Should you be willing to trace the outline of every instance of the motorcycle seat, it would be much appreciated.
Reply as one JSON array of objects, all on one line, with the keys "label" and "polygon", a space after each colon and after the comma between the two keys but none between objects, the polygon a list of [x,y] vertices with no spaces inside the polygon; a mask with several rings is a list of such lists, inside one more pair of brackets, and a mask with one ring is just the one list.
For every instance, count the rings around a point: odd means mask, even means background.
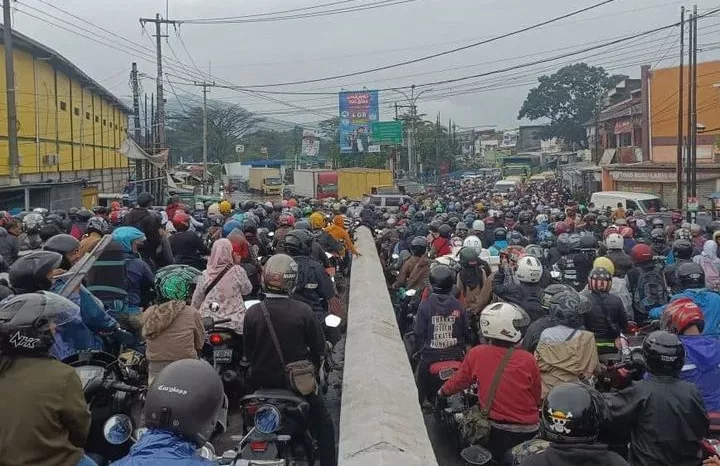
[{"label": "motorcycle seat", "polygon": [[256,391],[253,393],[244,397],[243,400],[248,400],[260,398],[267,399],[275,399],[294,403],[298,405],[307,402],[295,393],[289,390],[279,389],[262,389]]},{"label": "motorcycle seat", "polygon": [[442,371],[448,369],[459,369],[462,364],[462,361],[440,361],[430,365],[429,371],[431,375],[436,376]]}]

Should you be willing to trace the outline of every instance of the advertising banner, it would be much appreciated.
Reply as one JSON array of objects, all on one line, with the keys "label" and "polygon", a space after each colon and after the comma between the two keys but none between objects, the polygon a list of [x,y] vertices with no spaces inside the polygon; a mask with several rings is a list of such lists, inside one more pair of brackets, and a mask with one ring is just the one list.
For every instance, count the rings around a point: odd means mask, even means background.
[{"label": "advertising banner", "polygon": [[371,123],[379,120],[379,104],[378,91],[350,91],[339,93],[339,109],[340,117],[339,128],[340,138],[339,145],[342,153],[366,153],[372,140],[370,127]]},{"label": "advertising banner", "polygon": [[303,133],[301,149],[301,156],[309,158],[317,158],[319,154],[320,140],[316,131],[312,129],[304,129]]}]

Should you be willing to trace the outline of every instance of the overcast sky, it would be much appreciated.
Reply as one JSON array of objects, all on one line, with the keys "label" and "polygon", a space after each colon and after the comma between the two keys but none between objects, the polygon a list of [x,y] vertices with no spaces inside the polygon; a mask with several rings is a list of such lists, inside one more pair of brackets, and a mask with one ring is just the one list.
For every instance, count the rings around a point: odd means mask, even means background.
[{"label": "overcast sky", "polygon": [[[370,69],[436,53],[518,29],[591,5],[598,0],[409,0],[403,4],[329,16],[283,21],[212,25],[183,24],[169,30],[169,38],[162,43],[171,85],[165,86],[169,102],[175,99],[173,92],[201,97],[200,89],[186,84],[211,68],[212,78],[218,83],[245,86],[314,79]],[[679,50],[677,29],[665,31],[626,43],[514,71],[448,84],[421,87],[426,83],[480,74],[556,55],[678,21],[681,2],[668,0],[617,0],[612,3],[574,17],[526,33],[434,59],[378,72],[318,83],[268,88],[277,91],[336,92],[341,89],[383,88],[418,85],[418,90],[431,89],[418,99],[419,110],[432,120],[439,111],[444,122],[451,118],[463,126],[497,125],[500,129],[516,126],[518,109],[539,75],[551,73],[566,64],[581,60],[608,68],[613,72],[639,77],[641,62],[662,68],[676,63]],[[128,76],[132,60],[138,62],[140,71],[150,76],[141,82],[149,94],[155,87],[154,39],[143,33],[138,18],[165,14],[165,0],[18,0],[15,4],[14,25],[18,30],[55,49],[118,96],[129,96]],[[169,0],[169,18],[176,20],[251,15],[331,3],[336,5],[300,12],[305,13],[382,2],[378,0],[347,1],[341,4],[336,0]],[[283,120],[298,122],[316,121],[337,114],[337,95],[270,95],[284,104],[227,89],[213,89],[209,97],[236,103]],[[720,58],[720,15],[700,21],[699,45],[712,50],[701,53],[699,61]],[[404,103],[404,96],[389,90],[380,93],[382,119],[394,117],[394,102]],[[101,28],[145,47],[136,53],[128,49],[133,45],[54,9],[53,4]],[[717,6],[717,1],[697,0],[700,11]],[[118,49],[96,43],[97,39],[113,45]],[[154,24],[147,25],[147,33],[154,34]],[[298,107],[311,111],[299,115]]]}]

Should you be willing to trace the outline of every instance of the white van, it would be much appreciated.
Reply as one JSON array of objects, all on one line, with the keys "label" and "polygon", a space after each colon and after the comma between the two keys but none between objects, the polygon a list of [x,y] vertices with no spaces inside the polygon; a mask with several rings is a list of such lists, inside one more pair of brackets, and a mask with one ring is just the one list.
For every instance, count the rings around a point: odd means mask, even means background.
[{"label": "white van", "polygon": [[659,213],[665,206],[662,200],[655,195],[643,193],[616,191],[605,191],[593,193],[590,200],[595,205],[598,210],[604,210],[609,207],[613,210],[617,208],[618,203],[621,203],[625,209],[631,209],[636,213],[644,214]]},{"label": "white van", "polygon": [[494,184],[493,189],[495,193],[507,194],[516,190],[520,187],[520,181],[511,179],[506,179],[498,181]]}]

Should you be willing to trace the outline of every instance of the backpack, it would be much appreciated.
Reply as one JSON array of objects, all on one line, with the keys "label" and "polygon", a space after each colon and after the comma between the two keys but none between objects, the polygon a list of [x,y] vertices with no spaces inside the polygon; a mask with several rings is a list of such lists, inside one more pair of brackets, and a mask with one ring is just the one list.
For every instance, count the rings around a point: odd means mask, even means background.
[{"label": "backpack", "polygon": [[127,293],[128,285],[126,269],[126,260],[123,246],[117,241],[113,240],[108,245],[89,270],[86,277],[86,288],[97,298],[101,301],[107,311],[121,312],[126,307],[128,297]]},{"label": "backpack", "polygon": [[656,267],[651,270],[647,271],[639,277],[638,282],[633,293],[633,304],[636,311],[643,315],[647,315],[651,309],[662,306],[668,303],[670,299],[668,293],[665,283],[660,271]]},{"label": "backpack", "polygon": [[704,272],[705,278],[705,287],[710,290],[716,291],[720,291],[720,274],[717,269],[713,263],[710,259],[704,257],[700,257],[698,261]]},{"label": "backpack", "polygon": [[324,251],[331,253],[339,253],[345,248],[340,244],[341,243],[329,234],[328,232],[322,231],[317,237],[317,239]]}]

